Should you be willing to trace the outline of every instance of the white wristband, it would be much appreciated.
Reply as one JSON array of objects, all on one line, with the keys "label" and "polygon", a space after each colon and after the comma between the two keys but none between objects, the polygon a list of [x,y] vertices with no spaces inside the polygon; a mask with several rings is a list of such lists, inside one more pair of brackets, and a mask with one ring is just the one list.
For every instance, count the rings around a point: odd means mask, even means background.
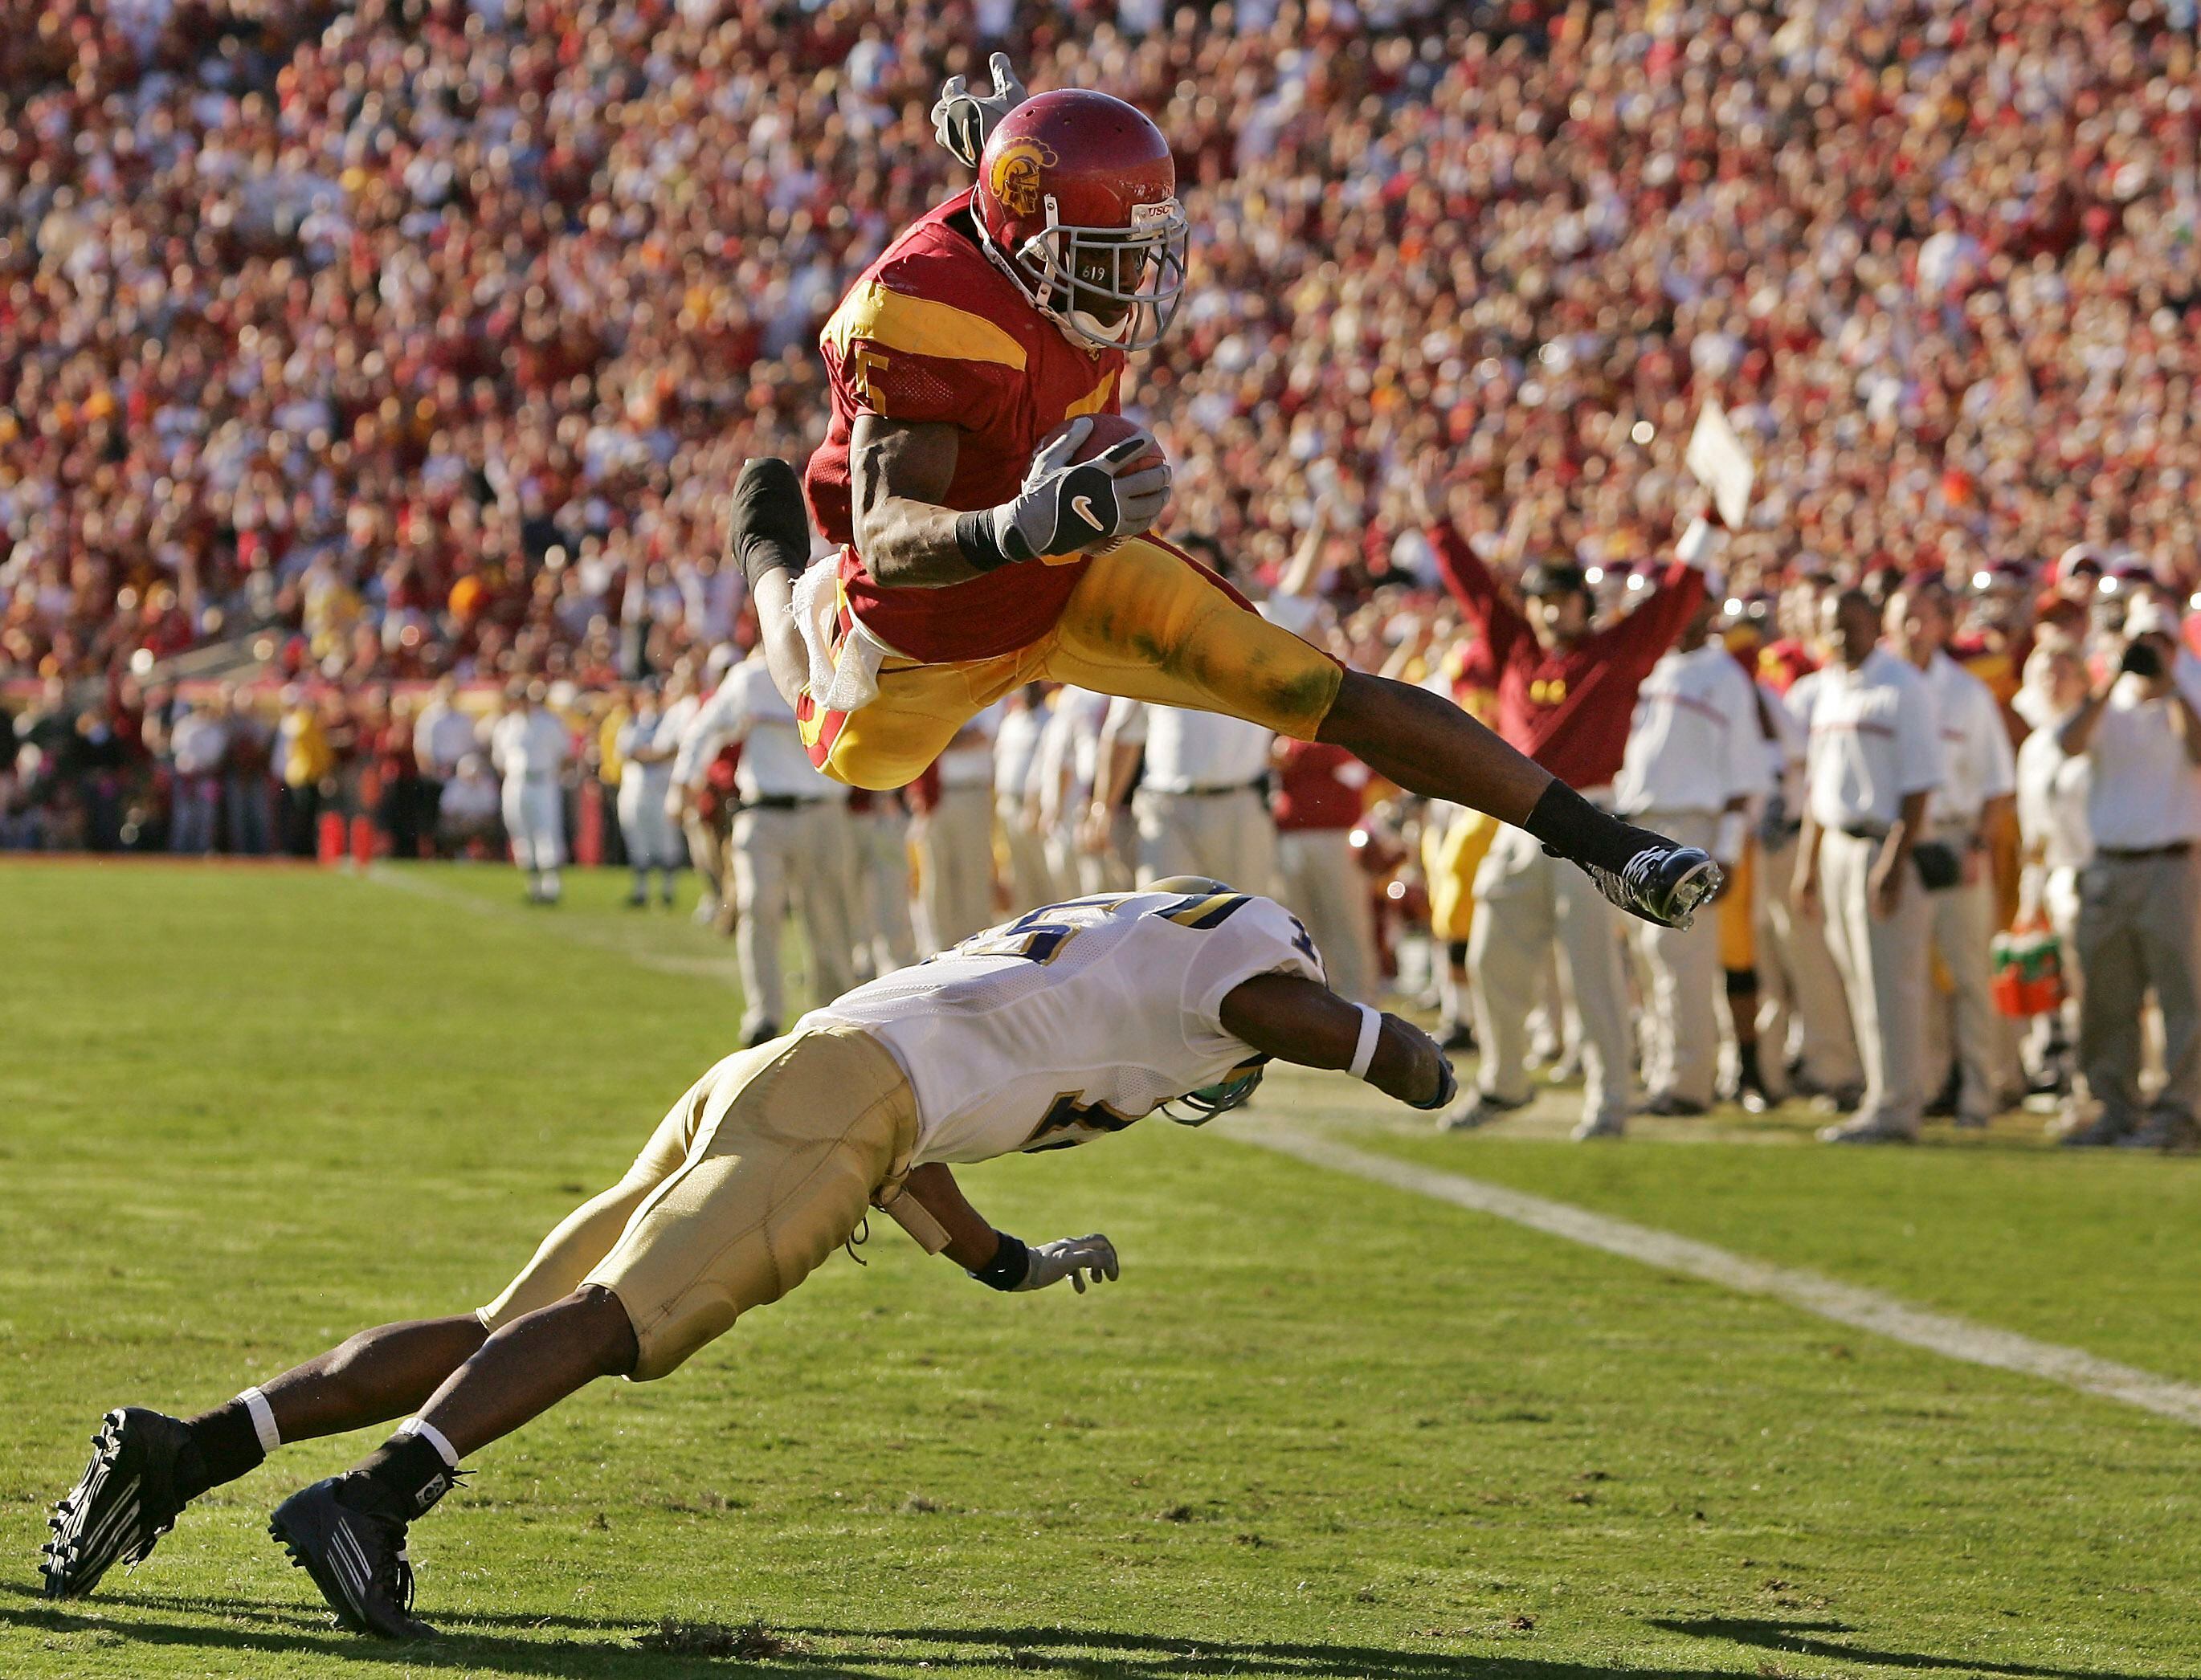
[{"label": "white wristband", "polygon": [[279,1431],[271,1408],[261,1390],[255,1386],[247,1389],[237,1397],[244,1404],[263,1454],[272,1453],[281,1443]]},{"label": "white wristband", "polygon": [[1348,1070],[1353,1078],[1365,1080],[1367,1076],[1381,1033],[1382,1015],[1371,1006],[1361,1004],[1354,1005],[1361,1016],[1361,1024],[1357,1045]]}]

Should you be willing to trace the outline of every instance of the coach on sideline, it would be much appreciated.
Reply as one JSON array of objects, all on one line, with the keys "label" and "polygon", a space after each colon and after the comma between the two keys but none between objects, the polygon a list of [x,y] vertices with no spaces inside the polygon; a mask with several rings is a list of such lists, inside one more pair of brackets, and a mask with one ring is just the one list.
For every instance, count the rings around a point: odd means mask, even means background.
[{"label": "coach on sideline", "polygon": [[1826,608],[1834,658],[1818,674],[1800,719],[1808,729],[1805,812],[1792,891],[1800,914],[1822,914],[1828,945],[1843,980],[1867,1083],[1854,1118],[1820,1132],[1826,1142],[1861,1143],[1916,1140],[1922,1114],[1922,1045],[1931,914],[1911,852],[1923,831],[1929,798],[1942,779],[1940,734],[1931,689],[1916,670],[1879,641],[1880,614],[1863,591],[1850,588],[1830,599]]},{"label": "coach on sideline", "polygon": [[[1676,559],[1645,600],[1617,623],[1594,631],[1588,582],[1581,567],[1557,559],[1530,565],[1522,581],[1526,613],[1505,599],[1492,570],[1448,518],[1434,522],[1430,538],[1441,569],[1465,618],[1488,645],[1497,678],[1496,729],[1504,740],[1594,804],[1609,810],[1640,686],[1708,592],[1703,565],[1723,535],[1699,518],[1681,539]],[[1541,991],[1547,953],[1555,939],[1564,958],[1583,1032],[1584,1091],[1577,1139],[1621,1136],[1630,1104],[1632,1056],[1618,935],[1611,905],[1589,879],[1547,853],[1533,835],[1509,826],[1501,829],[1477,873],[1475,889],[1480,905],[1469,945],[1482,1049],[1477,1093],[1439,1122],[1448,1130],[1476,1127],[1529,1103],[1526,1016]]]},{"label": "coach on sideline", "polygon": [[[2197,1142],[2195,1115],[2201,1103],[2201,954],[2197,951],[2196,839],[2201,837],[2196,767],[2201,765],[2201,718],[2173,676],[2175,623],[2158,603],[2135,601],[2123,625],[2127,641],[2120,667],[2059,729],[2059,744],[2067,754],[2087,758],[2090,774],[2088,817],[2095,846],[2092,860],[2081,871],[2076,944],[2085,981],[2080,1006],[2079,1060],[2098,1116],[2065,1135],[2066,1145],[2186,1148]],[[2151,988],[2163,1021],[2165,1080],[2154,1107],[2143,1119],[2139,1086],[2142,1009]]]}]

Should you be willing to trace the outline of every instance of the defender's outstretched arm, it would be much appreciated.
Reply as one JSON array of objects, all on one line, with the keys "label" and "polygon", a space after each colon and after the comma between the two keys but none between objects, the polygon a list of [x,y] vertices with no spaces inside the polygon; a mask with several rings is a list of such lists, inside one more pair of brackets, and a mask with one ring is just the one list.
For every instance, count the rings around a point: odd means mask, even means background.
[{"label": "defender's outstretched arm", "polygon": [[[1353,1068],[1366,1018],[1361,1009],[1315,981],[1300,975],[1272,974],[1254,976],[1235,987],[1222,1002],[1219,1020],[1228,1033],[1276,1059],[1318,1068],[1347,1070]],[[1364,1079],[1397,1100],[1426,1109],[1441,1105],[1455,1086],[1449,1064],[1435,1041],[1409,1021],[1385,1013]]]}]

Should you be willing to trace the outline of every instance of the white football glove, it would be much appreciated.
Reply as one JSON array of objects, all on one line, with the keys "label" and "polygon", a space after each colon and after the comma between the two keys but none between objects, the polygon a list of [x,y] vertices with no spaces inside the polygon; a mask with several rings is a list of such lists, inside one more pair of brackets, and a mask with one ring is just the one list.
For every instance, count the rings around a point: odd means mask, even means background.
[{"label": "white football glove", "polygon": [[990,97],[971,92],[962,75],[953,76],[944,85],[930,114],[938,143],[967,168],[975,171],[988,138],[1002,118],[1027,97],[1026,89],[1015,73],[1007,53],[995,52],[989,60],[995,86]]},{"label": "white football glove", "polygon": [[1017,1286],[1017,1293],[1046,1287],[1068,1278],[1078,1293],[1086,1292],[1089,1273],[1093,1283],[1118,1279],[1119,1261],[1112,1244],[1105,1236],[1096,1233],[1082,1238],[1059,1239],[1029,1250],[1030,1260],[1024,1280]]}]

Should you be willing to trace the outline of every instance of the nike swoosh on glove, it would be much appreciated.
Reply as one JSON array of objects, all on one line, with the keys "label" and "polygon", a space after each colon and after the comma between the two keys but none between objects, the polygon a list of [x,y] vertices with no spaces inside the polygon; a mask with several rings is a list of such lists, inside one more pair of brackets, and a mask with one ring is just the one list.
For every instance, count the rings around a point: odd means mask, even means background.
[{"label": "nike swoosh on glove", "polygon": [[991,97],[971,92],[962,74],[951,77],[944,85],[930,114],[937,142],[965,167],[975,171],[989,136],[1005,115],[1027,98],[1026,89],[1013,70],[1007,54],[996,51],[989,61],[995,86]]},{"label": "nike swoosh on glove", "polygon": [[1030,1250],[1030,1262],[1024,1280],[1017,1286],[1017,1293],[1039,1289],[1068,1278],[1078,1293],[1086,1292],[1089,1273],[1092,1283],[1118,1279],[1120,1265],[1112,1243],[1103,1235],[1095,1233],[1081,1238],[1059,1239]]},{"label": "nike swoosh on glove", "polygon": [[1168,503],[1172,474],[1165,461],[1125,472],[1132,461],[1156,448],[1151,438],[1142,433],[1128,437],[1086,462],[1071,459],[1092,429],[1090,418],[1082,417],[1036,456],[1018,495],[995,510],[995,539],[1002,553],[1013,561],[1025,561],[1106,546],[1149,530]]}]

